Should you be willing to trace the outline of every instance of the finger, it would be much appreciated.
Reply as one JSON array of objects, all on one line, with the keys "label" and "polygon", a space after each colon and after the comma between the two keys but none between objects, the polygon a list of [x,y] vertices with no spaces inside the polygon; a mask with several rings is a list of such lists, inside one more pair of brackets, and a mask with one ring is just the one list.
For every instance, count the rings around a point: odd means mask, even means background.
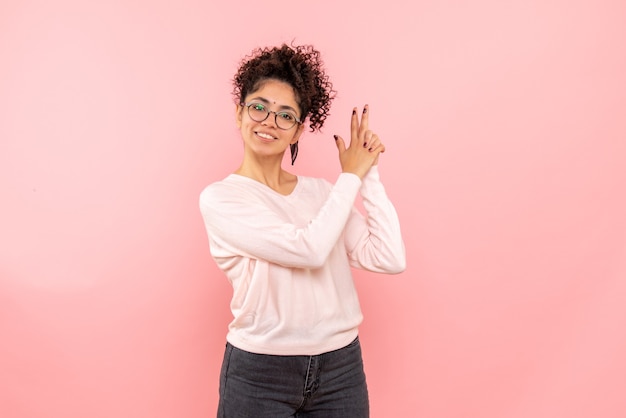
[{"label": "finger", "polygon": [[372,131],[366,131],[363,136],[363,147],[366,148],[371,144],[374,139],[375,135]]},{"label": "finger", "polygon": [[379,146],[374,149],[373,148],[370,152],[370,154],[375,156],[376,160],[378,160],[378,156],[382,153],[383,153],[385,149],[384,145],[380,144]]},{"label": "finger", "polygon": [[370,152],[376,150],[380,147],[382,146],[382,142],[381,144],[380,141],[373,141],[369,144],[368,148],[368,152],[369,150]]},{"label": "finger", "polygon": [[359,127],[359,123],[357,113],[357,108],[355,107],[352,112],[351,121],[351,144],[355,142],[355,145],[358,140]]},{"label": "finger", "polygon": [[366,104],[363,109],[363,111],[359,128],[359,133],[361,133],[366,132],[369,128],[369,114],[370,114],[369,110],[369,106],[370,105]]},{"label": "finger", "polygon": [[379,143],[377,144],[372,146],[368,151],[371,152],[377,152],[381,154],[384,152],[385,152],[385,145],[381,143]]},{"label": "finger", "polygon": [[378,141],[376,141],[371,143],[368,149],[368,151],[372,151],[377,150],[382,147],[384,150],[384,145]]},{"label": "finger", "polygon": [[379,152],[384,152],[384,148],[385,148],[378,135],[374,134],[373,133],[371,141],[368,142],[368,151],[373,152],[371,151],[377,150],[382,147],[382,151]]},{"label": "finger", "polygon": [[345,150],[345,144],[342,138],[337,135],[334,135],[335,140],[339,153],[343,153]]}]

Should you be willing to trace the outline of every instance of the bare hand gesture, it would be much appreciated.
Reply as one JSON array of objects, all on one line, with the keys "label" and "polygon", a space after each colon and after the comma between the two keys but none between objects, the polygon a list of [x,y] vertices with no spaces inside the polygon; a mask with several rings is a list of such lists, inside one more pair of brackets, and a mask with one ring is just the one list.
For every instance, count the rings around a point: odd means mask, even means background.
[{"label": "bare hand gesture", "polygon": [[365,105],[362,115],[361,120],[358,119],[357,108],[353,109],[351,120],[351,138],[349,147],[347,149],[344,142],[340,136],[335,135],[336,142],[339,152],[339,157],[343,172],[347,172],[355,174],[362,179],[372,166],[378,163],[379,154],[385,151],[385,147],[382,143],[377,135],[369,129],[369,106]]}]

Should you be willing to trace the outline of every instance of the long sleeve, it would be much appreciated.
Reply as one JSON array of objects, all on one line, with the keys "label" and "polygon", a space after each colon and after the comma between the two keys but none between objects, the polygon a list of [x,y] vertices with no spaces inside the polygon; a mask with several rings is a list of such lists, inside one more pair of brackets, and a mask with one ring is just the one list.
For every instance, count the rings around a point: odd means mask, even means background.
[{"label": "long sleeve", "polygon": [[400,273],[406,269],[406,254],[397,213],[393,205],[389,199],[381,182],[378,168],[374,165],[362,181],[361,193],[367,216],[365,217],[354,209],[346,225],[345,236],[345,241],[350,263],[353,267],[381,273]]},{"label": "long sleeve", "polygon": [[342,233],[361,185],[361,180],[353,174],[341,173],[320,210],[305,225],[298,225],[290,220],[289,196],[283,196],[259,190],[260,184],[250,187],[251,179],[237,179],[248,182],[244,187],[239,187],[238,183],[217,183],[206,188],[200,196],[200,206],[209,237],[212,242],[212,253],[215,258],[237,255],[248,258],[266,261],[286,267],[305,268],[317,268],[323,265]]}]

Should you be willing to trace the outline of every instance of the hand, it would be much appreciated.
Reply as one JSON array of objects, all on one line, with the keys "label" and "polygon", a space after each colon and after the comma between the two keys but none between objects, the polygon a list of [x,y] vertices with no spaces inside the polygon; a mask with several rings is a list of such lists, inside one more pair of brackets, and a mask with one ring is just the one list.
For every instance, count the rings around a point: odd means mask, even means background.
[{"label": "hand", "polygon": [[385,147],[382,143],[377,135],[369,129],[369,106],[365,105],[362,115],[361,120],[358,119],[357,108],[353,109],[351,120],[351,137],[350,146],[346,149],[343,139],[335,134],[336,143],[339,151],[339,157],[343,172],[349,172],[358,175],[361,179],[366,175],[370,168],[378,163],[379,154],[385,151]]}]

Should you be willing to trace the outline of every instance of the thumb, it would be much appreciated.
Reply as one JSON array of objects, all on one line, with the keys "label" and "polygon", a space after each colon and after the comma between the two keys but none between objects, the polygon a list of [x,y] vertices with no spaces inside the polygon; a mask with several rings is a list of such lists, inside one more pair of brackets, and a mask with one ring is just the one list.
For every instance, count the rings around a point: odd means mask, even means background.
[{"label": "thumb", "polygon": [[345,144],[343,140],[340,136],[336,135],[334,135],[335,140],[339,153],[343,153],[346,149]]}]

